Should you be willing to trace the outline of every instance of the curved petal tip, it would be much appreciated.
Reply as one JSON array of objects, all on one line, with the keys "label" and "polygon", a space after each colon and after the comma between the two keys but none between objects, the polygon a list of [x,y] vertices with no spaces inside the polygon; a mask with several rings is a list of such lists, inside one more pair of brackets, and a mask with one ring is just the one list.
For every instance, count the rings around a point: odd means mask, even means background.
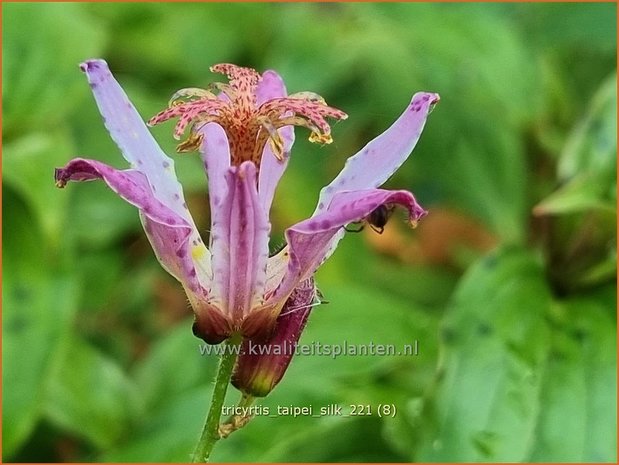
[{"label": "curved petal tip", "polygon": [[79,65],[80,70],[85,73],[91,71],[102,68],[107,69],[108,65],[106,61],[102,59],[90,59],[83,62]]}]

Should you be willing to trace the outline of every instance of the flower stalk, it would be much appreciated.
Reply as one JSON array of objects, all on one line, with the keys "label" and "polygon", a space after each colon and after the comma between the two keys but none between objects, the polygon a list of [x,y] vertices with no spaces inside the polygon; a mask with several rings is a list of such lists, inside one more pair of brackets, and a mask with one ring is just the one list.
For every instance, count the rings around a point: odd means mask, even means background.
[{"label": "flower stalk", "polygon": [[222,437],[220,433],[220,422],[222,410],[227,391],[238,354],[238,348],[241,343],[241,336],[234,336],[225,341],[226,349],[221,357],[217,373],[209,410],[203,431],[193,454],[192,459],[192,463],[204,463],[208,462],[212,451],[217,441]]}]

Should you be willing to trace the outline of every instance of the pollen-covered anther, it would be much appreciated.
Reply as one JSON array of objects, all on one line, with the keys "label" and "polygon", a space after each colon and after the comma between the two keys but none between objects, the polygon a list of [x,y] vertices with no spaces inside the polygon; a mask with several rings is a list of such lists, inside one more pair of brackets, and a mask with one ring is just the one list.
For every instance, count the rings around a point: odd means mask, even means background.
[{"label": "pollen-covered anther", "polygon": [[284,158],[283,151],[284,153],[284,142],[281,136],[278,132],[277,129],[271,120],[268,117],[260,116],[256,118],[257,121],[268,134],[268,140],[274,155],[278,160],[282,161]]},{"label": "pollen-covered anther", "polygon": [[179,90],[173,94],[169,101],[168,107],[173,107],[185,103],[189,101],[201,99],[210,99],[214,100],[218,98],[216,95],[208,90],[199,88],[185,88]]},{"label": "pollen-covered anther", "polygon": [[192,152],[198,150],[202,143],[204,138],[205,137],[201,134],[196,133],[192,128],[190,135],[186,140],[181,143],[177,145],[176,150],[179,153],[185,153]]},{"label": "pollen-covered anther", "polygon": [[304,92],[299,92],[289,95],[288,98],[293,99],[305,100],[311,102],[319,103],[319,104],[327,106],[325,99],[323,97],[316,93],[308,91],[302,91]]},{"label": "pollen-covered anther", "polygon": [[309,141],[313,143],[327,144],[331,144],[333,141],[332,137],[330,133],[324,134],[322,133],[312,132],[309,137]]}]

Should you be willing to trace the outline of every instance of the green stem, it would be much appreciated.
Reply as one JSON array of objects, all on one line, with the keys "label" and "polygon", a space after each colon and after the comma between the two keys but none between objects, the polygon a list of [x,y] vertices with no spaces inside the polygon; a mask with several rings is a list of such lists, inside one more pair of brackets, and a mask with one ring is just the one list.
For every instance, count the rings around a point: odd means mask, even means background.
[{"label": "green stem", "polygon": [[226,346],[220,360],[208,415],[199,441],[195,449],[192,459],[192,463],[203,463],[208,462],[211,453],[216,442],[220,439],[219,428],[222,409],[227,391],[238,354],[238,348],[242,339],[238,336],[233,336],[225,342]]}]

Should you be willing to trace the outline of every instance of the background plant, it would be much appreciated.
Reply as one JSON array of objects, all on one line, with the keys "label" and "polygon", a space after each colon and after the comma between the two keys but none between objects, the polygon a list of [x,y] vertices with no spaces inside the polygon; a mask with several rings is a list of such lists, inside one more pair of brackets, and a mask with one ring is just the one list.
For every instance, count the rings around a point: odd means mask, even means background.
[{"label": "background plant", "polygon": [[[319,188],[338,172],[346,157],[394,120],[415,90],[437,91],[442,98],[412,158],[388,185],[412,190],[431,214],[411,233],[396,214],[384,234],[348,234],[336,256],[318,273],[318,283],[330,304],[314,311],[303,341],[406,344],[419,339],[418,357],[296,357],[281,385],[265,401],[266,405],[396,404],[396,418],[258,418],[217,447],[214,461],[616,461],[616,4],[67,4],[3,4],[3,459],[15,461],[187,461],[202,422],[216,359],[200,356],[182,289],[160,269],[143,235],[135,212],[100,185],[77,185],[65,192],[55,190],[51,173],[75,155],[90,155],[120,167],[122,160],[103,127],[78,63],[89,57],[105,57],[144,117],[155,114],[175,89],[209,83],[208,66],[224,61],[280,72],[291,91],[313,89],[351,117],[333,128],[334,144],[317,150],[299,136],[290,167],[275,199],[275,233],[310,213]],[[187,191],[193,215],[204,235],[209,224],[204,177],[197,156],[176,156],[177,170]],[[158,140],[171,155],[175,144],[166,125],[153,129]]]}]

